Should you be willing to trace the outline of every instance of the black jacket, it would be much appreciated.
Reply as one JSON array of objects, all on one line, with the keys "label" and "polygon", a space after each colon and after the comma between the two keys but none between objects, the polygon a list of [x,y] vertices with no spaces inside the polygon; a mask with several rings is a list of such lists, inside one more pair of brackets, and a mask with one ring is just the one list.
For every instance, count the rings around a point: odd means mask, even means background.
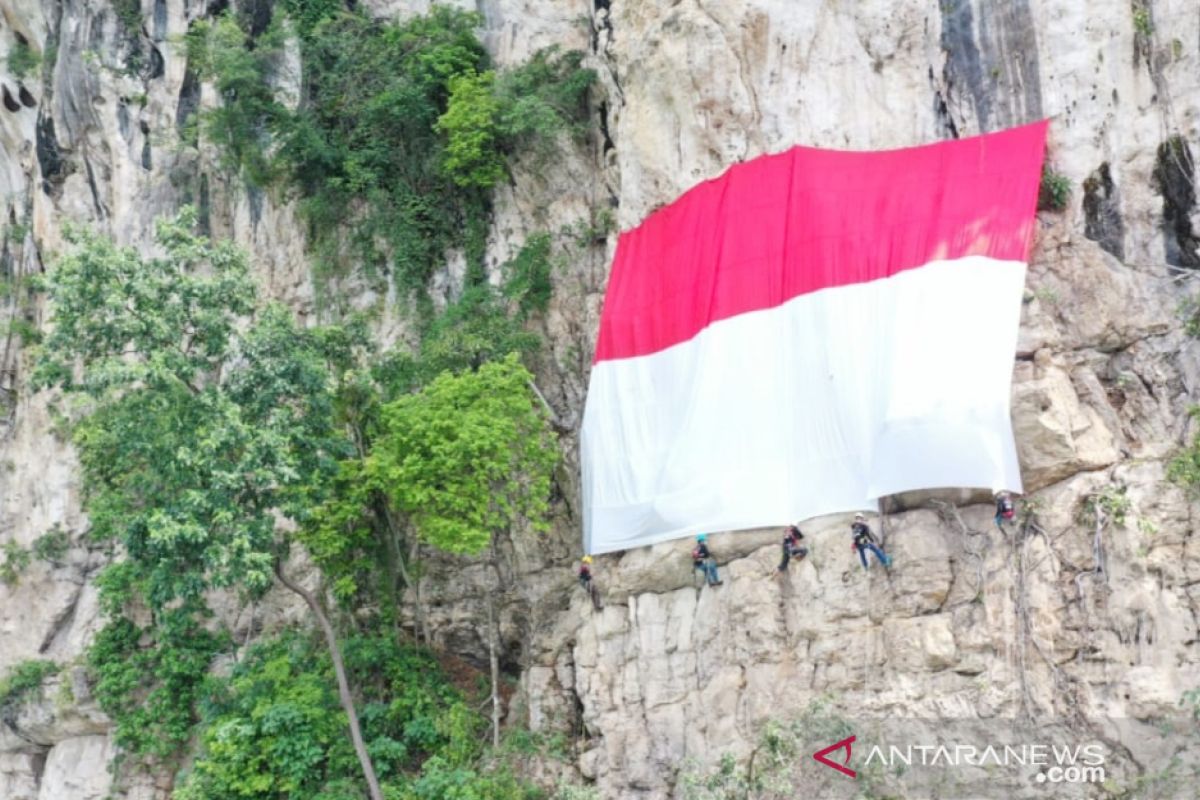
[{"label": "black jacket", "polygon": [[878,543],[870,529],[865,523],[859,522],[854,522],[851,527],[855,545],[861,548],[866,546],[869,543]]},{"label": "black jacket", "polygon": [[782,546],[785,553],[789,553],[802,548],[800,543],[804,536],[797,527],[789,530],[783,539]]}]

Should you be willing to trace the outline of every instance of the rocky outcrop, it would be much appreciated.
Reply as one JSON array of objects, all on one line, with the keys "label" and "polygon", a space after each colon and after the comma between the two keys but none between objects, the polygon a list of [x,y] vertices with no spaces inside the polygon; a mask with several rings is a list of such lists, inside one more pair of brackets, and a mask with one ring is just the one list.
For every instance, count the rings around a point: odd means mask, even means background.
[{"label": "rocky outcrop", "polygon": [[[539,730],[563,730],[580,742],[576,767],[608,797],[666,798],[676,794],[682,764],[749,752],[764,721],[796,716],[820,697],[853,717],[938,717],[994,724],[1022,716],[1068,718],[1113,744],[1124,765],[1152,763],[1144,720],[1174,718],[1182,691],[1200,685],[1200,547],[1193,502],[1164,478],[1166,460],[1194,430],[1186,414],[1200,383],[1200,347],[1183,335],[1176,309],[1194,290],[1195,154],[1200,116],[1199,19],[1187,3],[1100,0],[1086,5],[972,0],[833,3],[774,0],[460,1],[483,12],[487,46],[502,65],[549,44],[586,49],[600,76],[593,138],[549,167],[530,164],[498,191],[488,261],[499,265],[532,230],[556,230],[612,212],[622,228],[732,163],[798,143],[845,148],[891,148],[1051,117],[1049,164],[1073,186],[1067,209],[1041,215],[1014,371],[1013,419],[1036,528],[1000,532],[980,496],[920,494],[898,500],[884,524],[894,569],[863,573],[851,557],[840,518],[807,525],[813,553],[781,580],[774,577],[776,533],[718,534],[713,542],[727,580],[718,590],[695,588],[682,542],[599,559],[606,610],[592,615],[566,569],[577,549],[575,436],[568,434],[558,523],[551,537],[505,543],[504,666],[523,687],[509,717]],[[6,281],[38,273],[61,246],[67,222],[98,222],[126,244],[147,245],[151,219],[192,201],[211,231],[245,245],[267,293],[309,320],[320,317],[296,209],[285,197],[247,189],[179,135],[191,114],[218,101],[173,44],[193,19],[225,3],[144,0],[141,27],[131,31],[108,2],[0,0],[0,82],[9,101],[0,110],[0,266]],[[71,548],[58,564],[32,563],[14,586],[0,585],[0,671],[35,656],[75,664],[99,622],[93,576],[106,557],[88,546],[76,462],[56,420],[72,411],[30,391],[20,339],[9,334],[0,351],[0,540],[26,547],[55,526],[71,534]],[[0,725],[0,798],[98,798],[108,792],[106,723],[92,710],[65,711],[56,683]],[[544,328],[550,342],[538,382],[565,427],[577,428],[614,234],[601,241],[570,241]],[[457,562],[430,576],[426,593],[434,641],[470,658],[485,656],[477,603],[493,587],[484,569]],[[291,603],[276,597],[254,608],[221,607],[238,640],[301,615]],[[1123,523],[1108,522],[1098,537],[1085,509],[1090,497],[1122,486],[1130,504]],[[17,292],[0,299],[4,315],[42,320],[36,298]],[[42,63],[19,79],[10,68],[18,33]],[[370,0],[379,15],[409,15],[429,8],[416,0]],[[381,342],[400,338],[405,323],[390,307],[377,324]],[[339,288],[370,306],[374,290],[348,282]],[[125,795],[155,796],[151,783]],[[71,704],[89,708],[80,686]],[[454,286],[450,268],[437,285]]]}]

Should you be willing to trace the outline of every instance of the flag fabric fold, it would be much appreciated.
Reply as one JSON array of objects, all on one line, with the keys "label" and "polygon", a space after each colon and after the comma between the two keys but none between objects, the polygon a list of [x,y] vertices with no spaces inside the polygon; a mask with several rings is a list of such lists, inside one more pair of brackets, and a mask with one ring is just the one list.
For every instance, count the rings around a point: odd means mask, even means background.
[{"label": "flag fabric fold", "polygon": [[1043,157],[1045,121],[998,133],[888,152],[843,152],[802,147],[752,160],[694,188],[620,237],[606,295],[581,435],[585,550],[598,554],[701,532],[778,525],[830,513],[871,508],[882,495],[922,488],[969,487],[1021,490],[1009,413],[1011,371]]}]

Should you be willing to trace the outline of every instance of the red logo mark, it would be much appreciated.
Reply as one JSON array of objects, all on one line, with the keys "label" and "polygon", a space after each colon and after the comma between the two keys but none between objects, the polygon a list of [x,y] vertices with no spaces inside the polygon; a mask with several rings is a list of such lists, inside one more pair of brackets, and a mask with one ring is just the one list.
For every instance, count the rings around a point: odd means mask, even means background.
[{"label": "red logo mark", "polygon": [[[851,744],[856,741],[856,736],[852,735],[840,741],[813,754],[815,760],[852,778],[856,778],[857,772],[847,767],[851,757]],[[846,752],[845,758],[840,764],[827,758],[830,753],[838,751],[844,749]]]}]

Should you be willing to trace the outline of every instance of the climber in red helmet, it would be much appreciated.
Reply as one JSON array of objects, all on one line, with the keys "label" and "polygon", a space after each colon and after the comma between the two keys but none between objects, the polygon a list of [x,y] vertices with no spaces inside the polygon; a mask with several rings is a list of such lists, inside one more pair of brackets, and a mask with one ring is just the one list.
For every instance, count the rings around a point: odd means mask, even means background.
[{"label": "climber in red helmet", "polygon": [[1015,515],[1015,504],[1009,491],[1000,490],[995,494],[996,510],[994,519],[995,525],[1003,531],[1003,521],[1013,519]]},{"label": "climber in red helmet", "polygon": [[787,528],[782,544],[782,558],[777,570],[781,573],[787,570],[790,561],[793,557],[798,560],[803,558],[808,554],[808,550],[799,543],[805,537],[797,525],[792,525]]}]

